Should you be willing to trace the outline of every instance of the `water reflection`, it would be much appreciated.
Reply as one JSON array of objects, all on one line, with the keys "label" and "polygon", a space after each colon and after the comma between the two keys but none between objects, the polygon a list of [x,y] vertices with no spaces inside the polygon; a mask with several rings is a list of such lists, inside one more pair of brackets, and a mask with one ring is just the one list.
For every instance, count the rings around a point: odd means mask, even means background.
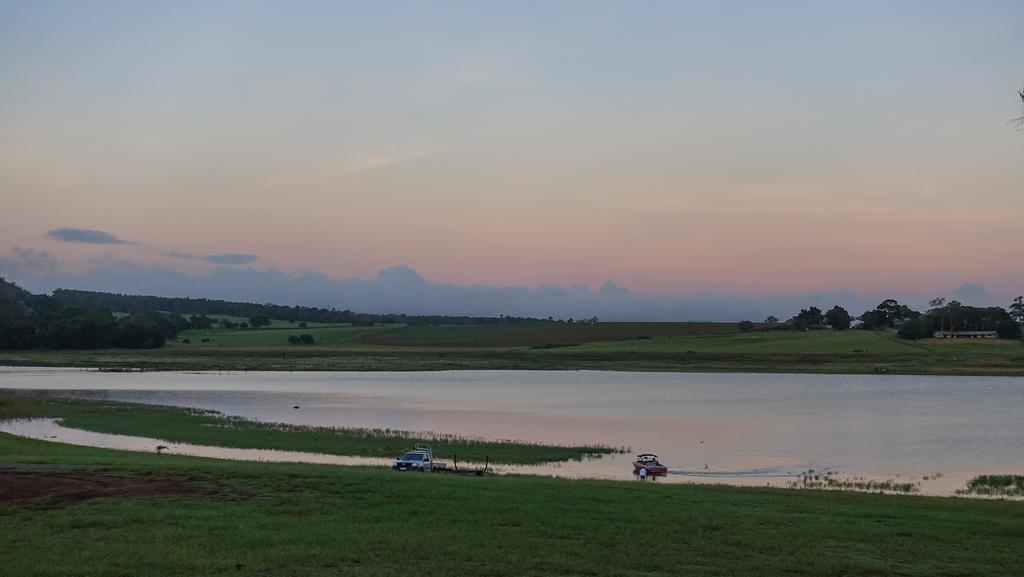
[{"label": "water reflection", "polygon": [[[1024,378],[977,377],[721,374],[483,371],[412,373],[108,373],[62,369],[7,369],[0,369],[0,388],[30,389],[89,398],[197,407],[269,421],[322,426],[388,428],[562,444],[603,444],[659,454],[674,473],[661,481],[706,481],[759,485],[789,482],[810,471],[884,479],[921,479],[941,471],[944,484],[980,473],[1024,472]],[[517,468],[517,472],[631,480],[631,453],[582,462]]]}]

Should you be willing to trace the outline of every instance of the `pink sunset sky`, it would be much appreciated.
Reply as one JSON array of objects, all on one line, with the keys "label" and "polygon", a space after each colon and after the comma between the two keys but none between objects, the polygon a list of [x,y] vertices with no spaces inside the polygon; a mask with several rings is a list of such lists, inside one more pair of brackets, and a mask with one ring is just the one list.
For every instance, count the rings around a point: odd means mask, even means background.
[{"label": "pink sunset sky", "polygon": [[[937,296],[968,282],[982,284],[997,305],[1024,291],[1019,239],[1024,226],[1024,134],[1009,121],[1023,112],[1016,92],[1024,81],[1024,5],[1018,2],[805,4],[567,3],[453,4],[173,3],[11,3],[0,3],[0,274],[42,288],[50,277],[66,284],[109,261],[200,276],[220,267],[316,271],[337,279],[373,276],[381,269],[402,263],[435,283],[529,287],[581,283],[595,290],[609,279],[639,294],[682,295],[704,292],[760,297],[851,289],[860,295]],[[109,237],[75,236],[97,230]]]}]

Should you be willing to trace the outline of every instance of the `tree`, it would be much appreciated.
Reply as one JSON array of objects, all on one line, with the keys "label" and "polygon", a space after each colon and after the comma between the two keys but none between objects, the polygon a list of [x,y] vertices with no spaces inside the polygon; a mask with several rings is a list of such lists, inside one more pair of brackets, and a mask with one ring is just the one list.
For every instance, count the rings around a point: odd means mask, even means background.
[{"label": "tree", "polygon": [[[1020,334],[1020,326],[1013,316],[1013,305],[1010,312],[1000,307],[974,307],[964,305],[954,299],[941,307],[929,310],[926,315],[934,328],[947,331],[995,331],[1001,338],[1018,338]],[[1020,298],[1021,304],[1024,308],[1024,298]]]},{"label": "tree", "polygon": [[824,324],[824,317],[821,310],[818,307],[812,306],[806,309],[803,309],[796,315],[786,322],[799,330],[806,330],[814,326],[819,326]]},{"label": "tree", "polygon": [[894,326],[895,322],[899,317],[901,310],[899,303],[894,299],[884,299],[879,305],[877,305],[875,310],[881,313],[884,317],[887,325],[890,327]]},{"label": "tree", "polygon": [[1000,338],[1015,339],[1021,338],[1021,327],[1016,321],[1008,319],[1004,319],[997,322],[996,329],[997,334]]},{"label": "tree", "polygon": [[851,317],[847,310],[840,306],[836,305],[826,313],[825,320],[826,324],[837,330],[845,330],[849,328],[851,324]]},{"label": "tree", "polygon": [[772,315],[770,315],[765,319],[765,323],[769,325],[774,325],[774,324],[779,322],[779,320],[776,316]]},{"label": "tree", "polygon": [[1024,323],[1024,296],[1016,296],[1009,307],[1009,314],[1016,322],[1020,324]]},{"label": "tree", "polygon": [[248,323],[252,328],[259,328],[265,326],[269,326],[271,323],[271,319],[264,315],[257,315],[249,318]]},{"label": "tree", "polygon": [[754,331],[754,322],[748,320],[737,322],[737,328],[739,332],[744,333],[748,333]]},{"label": "tree", "polygon": [[920,312],[915,311],[907,306],[899,304],[895,299],[885,299],[873,310],[864,312],[860,317],[864,329],[870,329],[893,328],[900,321],[917,318],[921,316]]},{"label": "tree", "polygon": [[303,334],[299,336],[299,338],[302,344],[312,344],[314,343],[314,339],[313,335],[309,334]]},{"label": "tree", "polygon": [[902,339],[915,340],[931,336],[933,332],[932,322],[927,316],[921,316],[908,320],[901,325],[896,334]]},{"label": "tree", "polygon": [[208,329],[214,324],[214,320],[204,314],[199,315],[191,315],[189,320],[192,328],[199,329]]},{"label": "tree", "polygon": [[152,313],[136,313],[123,318],[118,321],[118,333],[116,345],[125,348],[136,348],[141,349],[158,348],[164,345],[166,338],[158,320]]}]

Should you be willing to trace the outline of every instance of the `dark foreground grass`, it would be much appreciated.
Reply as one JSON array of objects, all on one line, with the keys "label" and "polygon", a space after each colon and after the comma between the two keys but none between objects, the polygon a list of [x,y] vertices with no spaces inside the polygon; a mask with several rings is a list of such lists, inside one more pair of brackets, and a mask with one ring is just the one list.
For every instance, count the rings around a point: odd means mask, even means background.
[{"label": "dark foreground grass", "polygon": [[177,497],[107,497],[74,502],[31,500],[0,502],[0,573],[6,576],[290,576],[331,575],[540,576],[741,575],[858,576],[1012,576],[1024,573],[1024,504],[947,498],[900,497],[850,493],[568,480],[513,476],[473,478],[399,473],[379,469],[230,462],[164,455],[129,453],[48,443],[0,434],[0,463],[43,463],[108,474],[185,478],[212,493]]},{"label": "dark foreground grass", "polygon": [[151,405],[69,399],[51,395],[31,396],[0,392],[0,418],[25,418],[40,417],[61,418],[64,426],[98,432],[146,437],[179,443],[241,448],[270,449],[372,457],[395,457],[419,443],[431,443],[435,456],[441,459],[468,461],[514,464],[532,464],[576,459],[613,452],[612,448],[601,446],[562,446],[510,441],[491,441],[452,435],[415,433],[397,430],[313,427],[268,423],[224,415],[213,411]]}]

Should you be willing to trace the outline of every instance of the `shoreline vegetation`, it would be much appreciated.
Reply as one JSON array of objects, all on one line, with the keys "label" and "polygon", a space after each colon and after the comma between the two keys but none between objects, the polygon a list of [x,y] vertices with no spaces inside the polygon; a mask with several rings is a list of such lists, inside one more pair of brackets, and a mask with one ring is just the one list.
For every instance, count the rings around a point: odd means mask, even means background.
[{"label": "shoreline vegetation", "polygon": [[380,468],[244,462],[88,448],[0,434],[0,535],[0,552],[6,572],[19,575],[230,575],[395,574],[408,571],[411,558],[433,575],[622,575],[626,574],[749,575],[953,575],[998,576],[1019,574],[1023,503],[932,497],[911,498],[864,493],[562,479],[526,476],[467,477],[403,474]]},{"label": "shoreline vegetation", "polygon": [[576,460],[625,451],[605,446],[563,446],[511,440],[491,440],[440,433],[379,429],[305,426],[265,422],[222,414],[215,411],[167,406],[120,402],[85,400],[63,397],[58,394],[27,394],[0,392],[0,419],[57,418],[62,426],[94,432],[142,437],[175,443],[249,449],[266,449],[364,457],[395,458],[419,443],[431,443],[435,454],[449,461],[456,455],[459,460],[505,464],[525,465]]},{"label": "shoreline vegetation", "polygon": [[1024,497],[1024,475],[980,475],[970,480],[965,488],[957,491],[957,495],[1015,498]]}]

